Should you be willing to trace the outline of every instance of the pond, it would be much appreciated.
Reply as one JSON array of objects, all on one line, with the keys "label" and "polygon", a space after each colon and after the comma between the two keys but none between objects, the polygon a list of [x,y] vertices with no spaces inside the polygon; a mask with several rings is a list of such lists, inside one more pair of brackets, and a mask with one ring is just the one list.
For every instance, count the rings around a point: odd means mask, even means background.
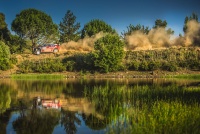
[{"label": "pond", "polygon": [[98,133],[98,134],[113,133],[155,134],[164,133],[162,134],[174,133],[178,134],[191,133],[195,134],[200,132],[200,80],[155,79],[75,79],[53,80],[23,80],[1,79],[0,84],[0,133],[5,134],[53,134]]}]

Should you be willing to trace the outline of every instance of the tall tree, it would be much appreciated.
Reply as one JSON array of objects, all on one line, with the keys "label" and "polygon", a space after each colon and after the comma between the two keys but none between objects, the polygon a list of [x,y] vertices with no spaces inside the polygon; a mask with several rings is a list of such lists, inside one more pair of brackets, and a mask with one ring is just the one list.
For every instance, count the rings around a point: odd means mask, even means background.
[{"label": "tall tree", "polygon": [[9,40],[10,38],[10,32],[7,27],[7,25],[5,21],[5,15],[2,13],[0,13],[0,40],[4,41],[4,42]]},{"label": "tall tree", "polygon": [[155,24],[153,28],[166,28],[167,26],[167,21],[165,19],[164,21],[160,19],[157,19],[155,22]]},{"label": "tall tree", "polygon": [[144,27],[146,26],[142,25],[139,24],[135,26],[131,24],[127,27],[127,31],[125,31],[122,33],[121,33],[123,37],[123,38],[128,35],[130,35],[135,31],[139,31],[145,34],[148,34],[150,30],[148,26]]},{"label": "tall tree", "polygon": [[183,32],[186,33],[187,29],[187,23],[192,20],[196,21],[197,23],[198,21],[198,15],[196,13],[192,13],[192,15],[188,16],[185,17],[184,25],[183,28]]},{"label": "tall tree", "polygon": [[82,30],[81,37],[83,38],[87,36],[91,37],[92,36],[100,32],[109,33],[113,33],[111,34],[117,33],[116,30],[115,30],[109,25],[105,22],[101,20],[97,19],[93,20],[92,20],[86,24]]},{"label": "tall tree", "polygon": [[80,32],[78,32],[78,31],[80,27],[80,23],[77,22],[76,24],[76,16],[69,10],[68,10],[64,17],[63,19],[62,17],[62,23],[61,21],[59,25],[60,37],[60,42],[68,42],[74,40],[72,41],[77,41],[80,37]]},{"label": "tall tree", "polygon": [[26,38],[31,40],[32,42],[32,49],[36,44],[48,42],[53,40],[55,41],[59,37],[54,35],[58,35],[58,26],[55,24],[53,22],[51,17],[45,13],[41,11],[35,9],[29,8],[31,9],[27,9],[20,12],[20,14],[17,14],[11,25],[11,29],[18,35],[22,38],[26,39]]},{"label": "tall tree", "polygon": [[[158,28],[162,28],[166,29],[167,25],[167,21],[165,20],[158,19],[155,21],[155,25],[153,27],[154,29]],[[172,34],[173,36],[174,32],[171,28],[169,28],[166,30],[169,35]]]}]

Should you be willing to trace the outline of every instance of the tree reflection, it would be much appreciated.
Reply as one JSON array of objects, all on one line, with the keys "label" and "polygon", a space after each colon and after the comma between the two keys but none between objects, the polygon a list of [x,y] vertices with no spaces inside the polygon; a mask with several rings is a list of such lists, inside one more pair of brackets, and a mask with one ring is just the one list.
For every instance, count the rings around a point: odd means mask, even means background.
[{"label": "tree reflection", "polygon": [[8,108],[10,108],[11,99],[10,92],[10,88],[9,90],[8,86],[1,85],[0,94],[0,114],[4,113]]},{"label": "tree reflection", "polygon": [[100,130],[106,128],[107,124],[106,121],[107,123],[106,119],[100,119],[92,115],[93,114],[87,115],[83,113],[82,116],[84,121],[87,126],[94,130]]},{"label": "tree reflection", "polygon": [[16,119],[13,123],[13,127],[17,134],[42,134],[47,133],[49,134],[53,132],[54,128],[59,122],[59,111],[57,111],[54,109],[35,109],[35,108],[28,110],[24,110],[24,106],[20,108],[20,115],[17,120]]},{"label": "tree reflection", "polygon": [[81,120],[76,116],[76,112],[67,111],[62,109],[61,112],[61,125],[64,126],[65,130],[67,134],[75,134],[77,131],[76,124],[81,125]]},{"label": "tree reflection", "polygon": [[3,114],[0,114],[0,133],[5,134],[6,132],[6,128],[9,121],[10,117],[12,111],[10,110],[5,111]]}]

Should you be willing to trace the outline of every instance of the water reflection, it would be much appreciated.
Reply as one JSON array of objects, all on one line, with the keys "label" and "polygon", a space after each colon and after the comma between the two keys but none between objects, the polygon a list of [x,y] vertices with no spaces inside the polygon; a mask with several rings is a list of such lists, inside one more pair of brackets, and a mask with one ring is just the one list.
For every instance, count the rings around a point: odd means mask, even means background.
[{"label": "water reflection", "polygon": [[35,133],[40,134],[49,133],[56,133],[57,130],[60,133],[111,133],[128,133],[132,132],[137,133],[144,133],[148,132],[155,133],[167,133],[174,132],[181,133],[198,132],[200,124],[200,109],[199,105],[200,101],[200,81],[195,81],[160,79],[101,79],[75,80],[75,79],[43,81],[19,80],[11,80],[9,79],[0,81],[0,129],[2,133],[17,133],[22,134]]}]

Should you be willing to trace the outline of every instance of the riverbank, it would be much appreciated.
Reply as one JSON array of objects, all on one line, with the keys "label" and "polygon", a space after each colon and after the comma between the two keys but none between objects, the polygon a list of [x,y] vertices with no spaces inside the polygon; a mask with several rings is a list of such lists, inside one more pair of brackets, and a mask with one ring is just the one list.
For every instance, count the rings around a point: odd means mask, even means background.
[{"label": "riverbank", "polygon": [[0,78],[11,78],[18,79],[22,78],[31,79],[31,78],[38,79],[53,79],[72,78],[181,78],[196,79],[200,79],[200,71],[183,70],[174,72],[164,71],[128,71],[120,72],[102,73],[98,73],[90,74],[92,73],[74,72],[70,72],[54,73],[49,74],[41,73],[34,73],[22,74],[18,74],[16,73],[11,70],[9,71],[1,71],[0,74]]}]

